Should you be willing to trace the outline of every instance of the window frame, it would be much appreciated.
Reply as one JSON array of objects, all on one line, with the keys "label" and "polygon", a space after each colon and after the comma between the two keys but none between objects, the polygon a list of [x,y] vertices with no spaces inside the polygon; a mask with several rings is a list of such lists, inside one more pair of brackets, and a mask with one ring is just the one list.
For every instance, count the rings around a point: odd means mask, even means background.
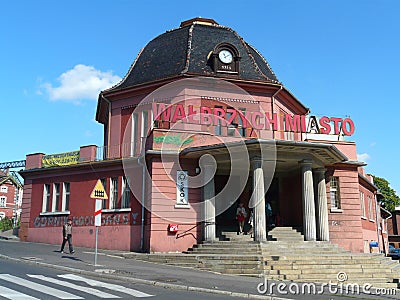
[{"label": "window frame", "polygon": [[[61,189],[60,183],[53,183],[52,203],[52,212],[59,212],[60,210],[60,187]],[[58,187],[58,191],[57,189],[56,187]]]},{"label": "window frame", "polygon": [[[341,210],[340,188],[340,184],[339,177],[337,176],[331,176],[330,181],[330,193],[331,209],[337,210]],[[336,182],[336,186],[335,186],[331,183]],[[333,196],[333,192],[335,196],[334,198]]]},{"label": "window frame", "polygon": [[[105,191],[107,191],[107,178],[101,178],[100,180],[103,186]],[[107,209],[107,199],[103,199],[102,202],[102,209]]]},{"label": "window frame", "polygon": [[122,179],[122,195],[121,204],[121,208],[130,208],[131,194],[129,183],[129,177],[123,176]]},{"label": "window frame", "polygon": [[[3,195],[4,196],[0,196],[0,208],[6,208],[7,206],[7,197]],[[1,203],[4,202],[4,204]]]},{"label": "window frame", "polygon": [[138,118],[138,114],[139,113],[135,112],[133,113],[132,114],[132,123],[131,142],[131,156],[136,156],[137,154],[138,145],[139,141],[139,133]]},{"label": "window frame", "polygon": [[51,196],[51,191],[50,184],[44,184],[43,189],[42,207],[42,212],[49,212],[50,208]]},{"label": "window frame", "polygon": [[361,215],[362,213],[361,218],[363,219],[367,219],[366,213],[365,200],[365,196],[364,192],[360,191],[360,197],[361,211]]},{"label": "window frame", "polygon": [[373,207],[373,198],[371,196],[367,196],[368,202],[368,215],[369,221],[374,222],[375,222],[374,218]]},{"label": "window frame", "polygon": [[110,180],[110,192],[109,209],[118,209],[118,198],[119,194],[118,193],[119,177],[111,177]]},{"label": "window frame", "polygon": [[[214,124],[214,134],[217,136],[222,136],[223,134],[222,124],[221,119],[214,116],[214,111],[213,114],[211,117],[217,120],[217,124]],[[213,108],[224,109],[224,107],[222,106],[217,105]]]},{"label": "window frame", "polygon": [[8,187],[3,185],[2,187],[1,185],[0,192],[4,193],[8,193]]},{"label": "window frame", "polygon": [[70,182],[63,182],[62,197],[62,205],[61,210],[64,211],[69,211],[70,197]]}]

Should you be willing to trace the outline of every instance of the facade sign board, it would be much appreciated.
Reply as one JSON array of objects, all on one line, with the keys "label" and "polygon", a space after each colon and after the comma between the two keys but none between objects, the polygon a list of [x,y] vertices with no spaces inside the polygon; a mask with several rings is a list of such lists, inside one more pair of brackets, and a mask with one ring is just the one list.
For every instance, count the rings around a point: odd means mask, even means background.
[{"label": "facade sign board", "polygon": [[79,162],[80,151],[74,151],[72,152],[68,152],[64,153],[47,155],[43,156],[42,161],[42,167],[46,168],[51,167],[66,166],[76,164]]},{"label": "facade sign board", "polygon": [[176,188],[177,192],[176,199],[176,205],[182,205],[184,206],[189,204],[188,201],[188,171],[178,170],[177,173]]}]

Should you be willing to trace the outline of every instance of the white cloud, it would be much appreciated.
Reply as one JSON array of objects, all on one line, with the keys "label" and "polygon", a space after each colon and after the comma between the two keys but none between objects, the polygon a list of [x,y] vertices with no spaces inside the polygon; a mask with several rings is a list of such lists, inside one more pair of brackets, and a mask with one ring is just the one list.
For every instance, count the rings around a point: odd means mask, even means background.
[{"label": "white cloud", "polygon": [[357,154],[357,157],[358,161],[365,162],[369,160],[371,158],[369,154],[365,153],[361,153],[363,154]]},{"label": "white cloud", "polygon": [[96,100],[100,91],[109,88],[121,80],[121,77],[115,75],[110,71],[104,72],[96,69],[92,66],[87,66],[82,64],[78,64],[69,70],[60,75],[57,79],[60,83],[60,85],[55,87],[52,84],[47,82],[40,86],[48,93],[50,99],[55,101],[58,100],[64,100],[77,103],[84,99],[92,99]]}]

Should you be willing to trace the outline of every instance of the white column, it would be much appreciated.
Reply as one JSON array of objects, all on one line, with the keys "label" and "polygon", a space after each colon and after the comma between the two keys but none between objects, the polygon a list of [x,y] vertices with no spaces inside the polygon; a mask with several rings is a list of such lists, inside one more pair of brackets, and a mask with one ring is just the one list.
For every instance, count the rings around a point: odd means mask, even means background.
[{"label": "white column", "polygon": [[326,168],[319,168],[314,170],[316,176],[317,186],[316,209],[317,222],[318,226],[317,236],[320,241],[329,241],[329,233],[328,214],[327,199],[325,179],[325,174]]},{"label": "white column", "polygon": [[262,167],[262,162],[260,158],[253,158],[251,161],[253,168],[253,184],[252,205],[254,208],[254,237],[255,241],[265,242],[267,240],[266,229],[265,204],[264,176],[264,173]]},{"label": "white column", "polygon": [[312,161],[303,160],[301,163],[302,169],[302,194],[303,216],[303,220],[304,236],[306,241],[316,241],[316,224],[315,213],[314,190],[313,182],[312,165]]},{"label": "white column", "polygon": [[[204,185],[203,190],[203,210],[204,230],[204,240],[211,242],[216,240],[215,216],[215,196],[214,177],[208,182],[208,183]],[[209,178],[214,175],[214,168],[210,165],[204,165],[204,177],[205,179]]]}]

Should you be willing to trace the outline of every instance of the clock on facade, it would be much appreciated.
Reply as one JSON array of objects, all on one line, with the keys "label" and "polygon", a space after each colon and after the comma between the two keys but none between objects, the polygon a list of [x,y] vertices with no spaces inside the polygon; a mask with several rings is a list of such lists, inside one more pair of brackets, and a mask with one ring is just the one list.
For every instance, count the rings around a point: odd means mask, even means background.
[{"label": "clock on facade", "polygon": [[226,50],[221,50],[218,55],[219,58],[222,63],[229,64],[233,61],[233,55],[230,51],[225,49]]},{"label": "clock on facade", "polygon": [[225,76],[227,74],[235,76],[239,74],[239,64],[240,58],[238,50],[232,45],[228,43],[217,44],[213,50],[208,57],[211,61],[210,62],[213,67],[214,72]]}]

